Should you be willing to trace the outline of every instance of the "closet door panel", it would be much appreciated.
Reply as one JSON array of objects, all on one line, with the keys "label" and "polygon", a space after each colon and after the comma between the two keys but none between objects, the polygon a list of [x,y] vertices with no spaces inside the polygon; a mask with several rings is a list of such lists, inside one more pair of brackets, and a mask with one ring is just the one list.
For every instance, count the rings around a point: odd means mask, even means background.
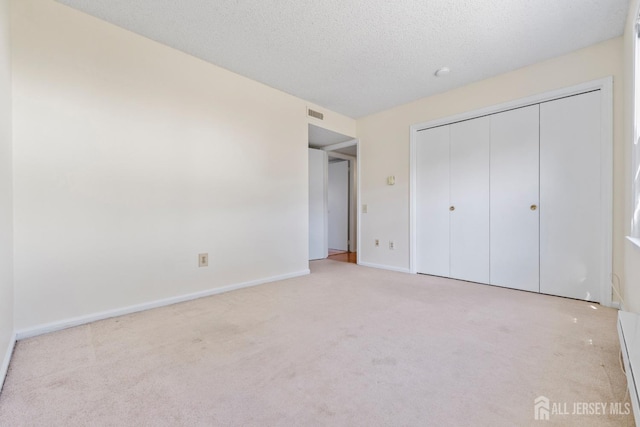
[{"label": "closet door panel", "polygon": [[326,151],[315,149],[308,149],[309,173],[309,260],[323,259],[328,257],[328,245],[327,232],[328,226],[327,222],[328,218],[327,213],[327,177],[328,161]]},{"label": "closet door panel", "polygon": [[418,273],[449,277],[450,272],[449,267],[450,238],[449,233],[449,140],[450,126],[443,126],[418,132],[416,147],[417,170],[416,195],[416,238],[417,247],[416,268]]},{"label": "closet door panel", "polygon": [[601,138],[601,93],[596,91],[540,104],[540,111],[540,228],[540,291],[544,293],[593,301],[600,300],[602,219],[600,142]]},{"label": "closet door panel", "polygon": [[450,211],[451,222],[450,229],[451,246],[450,253],[450,276],[454,278],[482,283],[490,283],[490,254],[489,233],[490,229],[489,208],[490,204],[489,193],[490,123],[489,116],[451,124],[450,145],[450,205],[455,210]]},{"label": "closet door panel", "polygon": [[511,288],[539,292],[539,211],[537,207],[539,203],[539,104],[527,107],[496,114],[491,117],[490,210],[491,214],[490,231],[491,284]]}]

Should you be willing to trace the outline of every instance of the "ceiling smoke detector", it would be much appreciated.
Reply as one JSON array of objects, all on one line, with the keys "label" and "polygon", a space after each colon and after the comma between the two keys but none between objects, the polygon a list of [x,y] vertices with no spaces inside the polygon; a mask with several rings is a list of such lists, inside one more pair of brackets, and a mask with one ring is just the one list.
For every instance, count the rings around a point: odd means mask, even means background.
[{"label": "ceiling smoke detector", "polygon": [[442,67],[436,71],[434,75],[437,77],[445,76],[446,75],[450,73],[450,69],[447,67]]}]

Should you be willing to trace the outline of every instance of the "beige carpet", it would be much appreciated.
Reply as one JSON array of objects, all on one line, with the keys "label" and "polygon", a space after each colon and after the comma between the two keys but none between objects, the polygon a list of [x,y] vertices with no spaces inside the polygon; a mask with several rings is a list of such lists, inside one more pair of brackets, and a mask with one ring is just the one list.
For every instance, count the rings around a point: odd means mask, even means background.
[{"label": "beige carpet", "polygon": [[382,271],[328,260],[311,263],[311,276],[278,282],[87,325],[19,342],[0,401],[0,426],[14,426],[420,426],[633,425],[633,416],[588,415],[551,415],[550,421],[534,421],[534,398],[543,395],[572,409],[574,402],[624,402],[626,387],[620,364],[615,311],[583,302],[431,277]]}]

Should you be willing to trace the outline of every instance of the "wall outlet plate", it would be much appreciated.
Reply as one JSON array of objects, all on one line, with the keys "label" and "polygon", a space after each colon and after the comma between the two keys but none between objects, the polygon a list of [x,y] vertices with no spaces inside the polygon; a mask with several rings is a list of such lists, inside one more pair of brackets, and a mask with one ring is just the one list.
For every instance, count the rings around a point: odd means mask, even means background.
[{"label": "wall outlet plate", "polygon": [[208,265],[208,253],[202,253],[198,255],[198,260],[199,258],[198,265],[200,267],[207,267]]},{"label": "wall outlet plate", "polygon": [[380,243],[379,239],[375,239],[374,243],[376,247],[379,247]]}]

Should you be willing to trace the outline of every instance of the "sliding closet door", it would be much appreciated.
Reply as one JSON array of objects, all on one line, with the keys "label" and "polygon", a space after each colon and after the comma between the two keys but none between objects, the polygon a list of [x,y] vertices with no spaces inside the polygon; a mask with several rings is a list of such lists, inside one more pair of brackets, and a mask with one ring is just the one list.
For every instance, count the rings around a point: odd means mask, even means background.
[{"label": "sliding closet door", "polygon": [[449,224],[449,142],[450,126],[443,126],[418,132],[416,147],[417,172],[416,191],[416,241],[417,245],[416,268],[418,273],[428,274],[448,277],[450,273],[449,266]]},{"label": "sliding closet door", "polygon": [[450,234],[450,277],[482,283],[490,283],[489,204],[490,117],[483,117],[450,125]]},{"label": "sliding closet door", "polygon": [[601,95],[599,91],[589,93],[544,103],[540,107],[540,166],[540,225],[541,229],[540,252],[540,291],[544,293],[593,301],[600,301],[602,219],[600,142],[601,138]]},{"label": "sliding closet door", "polygon": [[511,288],[539,292],[539,113],[539,104],[493,115],[491,119],[491,147],[490,182],[491,194],[490,198],[491,224],[490,230],[491,284]]}]

